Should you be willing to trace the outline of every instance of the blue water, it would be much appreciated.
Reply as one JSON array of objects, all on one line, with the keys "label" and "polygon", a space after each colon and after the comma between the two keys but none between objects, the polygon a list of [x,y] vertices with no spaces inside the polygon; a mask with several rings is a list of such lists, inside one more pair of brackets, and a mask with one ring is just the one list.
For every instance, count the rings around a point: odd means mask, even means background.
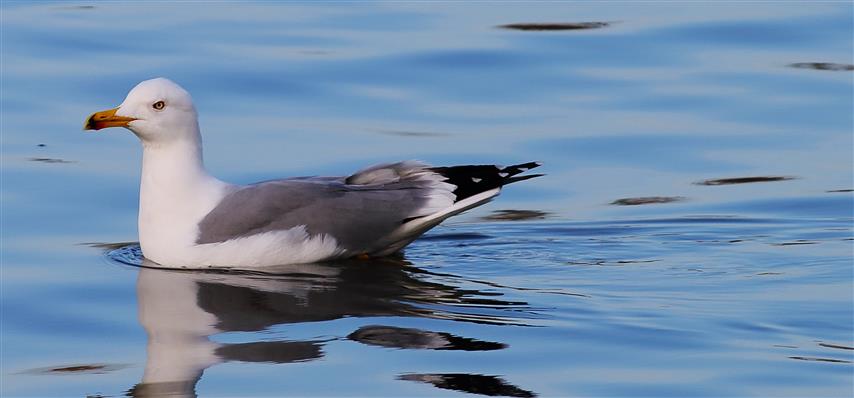
[{"label": "blue water", "polygon": [[[462,396],[468,394],[516,396],[851,396],[854,392],[854,130],[853,7],[850,2],[700,3],[331,3],[211,2],[153,3],[4,1],[0,7],[2,182],[0,269],[0,396],[148,396],[160,394],[212,396]],[[136,82],[156,76],[169,77],[190,90],[201,115],[208,169],[227,181],[244,183],[285,176],[345,174],[370,163],[407,159],[443,164],[543,161],[546,176],[509,187],[496,202],[451,220],[414,243],[401,259],[280,267],[261,273],[192,273],[145,268],[135,243],[140,148],[134,136],[118,129],[86,134],[79,130],[87,114],[117,105]],[[608,22],[595,29],[548,31],[498,28],[506,23]],[[767,182],[708,185],[703,181],[738,177],[786,177]],[[615,200],[652,197],[664,202],[620,207]]]}]

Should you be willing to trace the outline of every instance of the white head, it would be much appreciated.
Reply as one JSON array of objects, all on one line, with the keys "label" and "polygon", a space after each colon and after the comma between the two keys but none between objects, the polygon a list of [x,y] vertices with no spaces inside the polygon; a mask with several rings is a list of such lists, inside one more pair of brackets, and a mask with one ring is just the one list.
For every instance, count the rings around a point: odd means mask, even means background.
[{"label": "white head", "polygon": [[126,127],[136,134],[145,143],[165,143],[175,140],[197,140],[199,133],[196,111],[189,93],[177,84],[165,78],[157,78],[141,82],[129,92],[126,98],[119,107],[112,109],[94,113],[88,118],[84,130],[98,130],[110,127]]}]

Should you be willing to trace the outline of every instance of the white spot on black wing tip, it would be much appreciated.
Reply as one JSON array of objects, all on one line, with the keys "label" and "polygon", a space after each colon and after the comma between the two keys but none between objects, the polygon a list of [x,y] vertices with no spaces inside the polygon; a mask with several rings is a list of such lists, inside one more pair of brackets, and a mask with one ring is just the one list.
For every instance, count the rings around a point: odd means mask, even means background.
[{"label": "white spot on black wing tip", "polygon": [[472,177],[471,179],[474,183],[478,183],[483,180],[480,178]]},{"label": "white spot on black wing tip", "polygon": [[506,172],[499,172],[498,175],[503,178],[507,177],[510,174]]}]

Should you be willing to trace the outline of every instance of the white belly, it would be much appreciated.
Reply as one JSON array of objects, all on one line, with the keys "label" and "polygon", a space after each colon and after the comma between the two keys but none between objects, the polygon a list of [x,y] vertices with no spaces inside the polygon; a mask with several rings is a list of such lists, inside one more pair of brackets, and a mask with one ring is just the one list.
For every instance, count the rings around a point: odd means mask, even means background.
[{"label": "white belly", "polygon": [[346,256],[347,251],[339,247],[334,238],[325,234],[309,236],[303,225],[286,230],[269,232],[216,243],[192,244],[161,250],[161,246],[149,251],[143,246],[143,254],[149,259],[167,267],[197,268],[218,267],[255,267],[316,262]]}]

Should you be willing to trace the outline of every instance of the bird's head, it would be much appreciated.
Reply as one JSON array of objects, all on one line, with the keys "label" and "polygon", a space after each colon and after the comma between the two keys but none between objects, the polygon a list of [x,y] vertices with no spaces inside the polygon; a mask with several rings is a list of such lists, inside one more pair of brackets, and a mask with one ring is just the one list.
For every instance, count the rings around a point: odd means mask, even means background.
[{"label": "bird's head", "polygon": [[198,133],[197,114],[189,93],[177,84],[165,78],[156,78],[141,82],[129,92],[123,103],[116,108],[93,113],[87,120],[84,126],[84,130],[98,130],[111,127],[125,127],[132,131],[145,143],[162,143],[177,139],[195,138]]}]

